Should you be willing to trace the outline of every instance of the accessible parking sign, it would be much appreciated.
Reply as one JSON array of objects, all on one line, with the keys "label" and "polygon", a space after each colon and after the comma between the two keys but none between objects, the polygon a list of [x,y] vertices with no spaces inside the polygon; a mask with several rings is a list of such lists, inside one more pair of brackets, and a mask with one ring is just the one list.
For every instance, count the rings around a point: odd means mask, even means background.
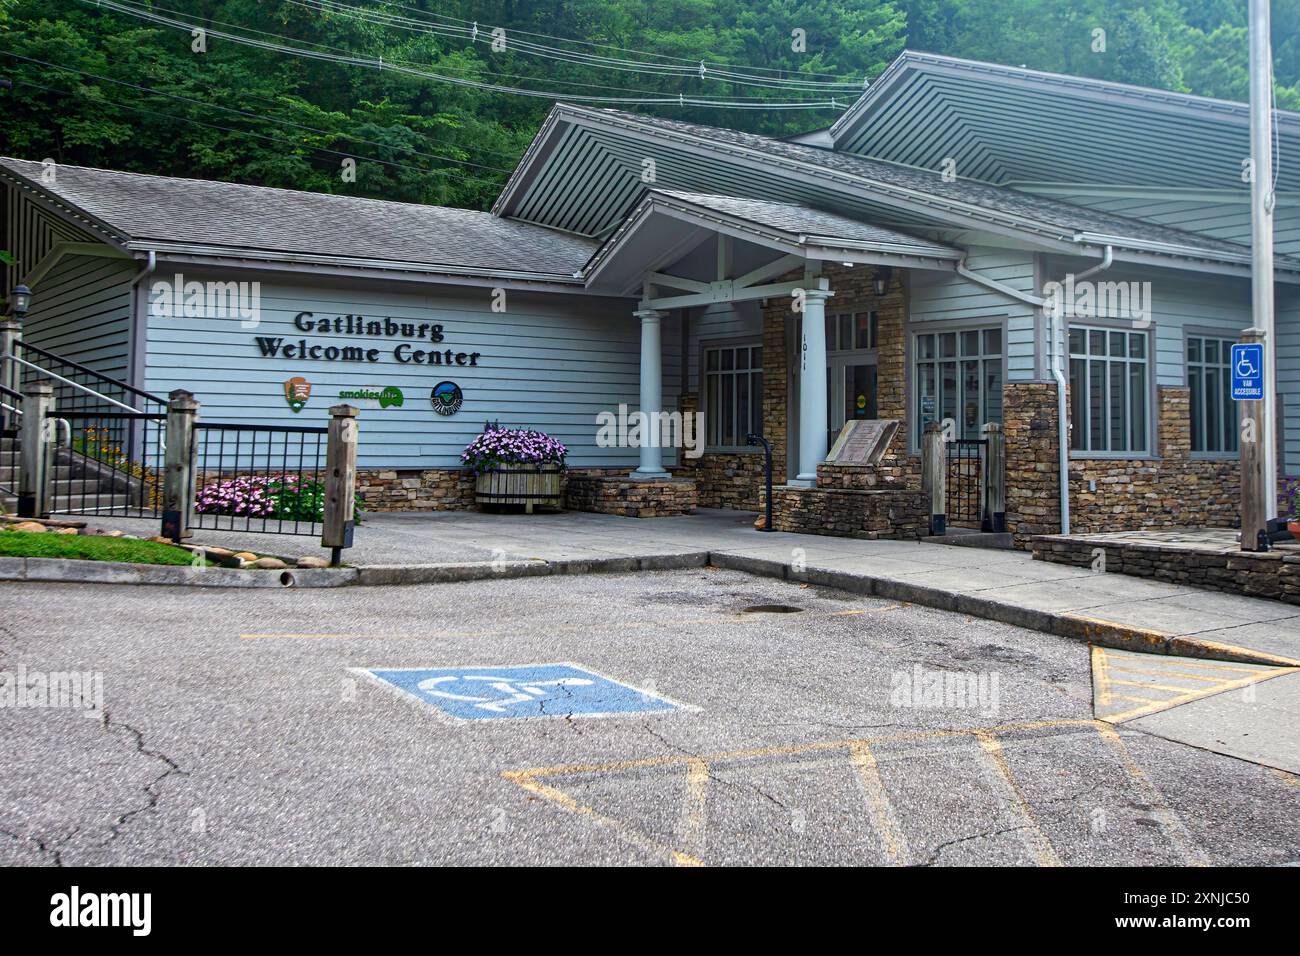
[{"label": "accessible parking sign", "polygon": [[1240,401],[1262,400],[1264,396],[1264,370],[1263,345],[1257,344],[1232,344],[1231,349],[1231,363],[1232,381],[1231,385],[1232,399]]}]

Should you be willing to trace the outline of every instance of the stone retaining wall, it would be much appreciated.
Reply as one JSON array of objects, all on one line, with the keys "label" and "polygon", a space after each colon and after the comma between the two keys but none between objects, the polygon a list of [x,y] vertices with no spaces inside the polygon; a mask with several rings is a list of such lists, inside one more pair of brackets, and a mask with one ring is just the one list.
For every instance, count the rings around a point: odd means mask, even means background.
[{"label": "stone retaining wall", "polygon": [[570,475],[566,488],[566,507],[572,510],[641,518],[660,517],[693,514],[698,502],[698,491],[694,481],[681,478],[648,481],[636,480],[626,475],[616,476]]},{"label": "stone retaining wall", "polygon": [[1276,550],[1264,553],[1201,549],[1134,542],[1115,543],[1098,538],[1053,535],[1033,536],[1031,547],[1035,559],[1149,578],[1215,590],[1300,604],[1300,552]]},{"label": "stone retaining wall", "polygon": [[[474,497],[474,474],[464,469],[363,469],[358,471],[357,488],[366,511],[419,511],[472,510],[476,507]],[[604,468],[576,468],[566,471],[565,482],[582,476],[626,475],[626,469]]]},{"label": "stone retaining wall", "polygon": [[[926,496],[921,492],[899,487],[887,489],[829,488],[808,488],[783,485],[773,487],[773,527],[777,531],[873,539],[914,539],[928,534],[929,517]],[[764,494],[760,491],[760,508],[764,507]]]}]

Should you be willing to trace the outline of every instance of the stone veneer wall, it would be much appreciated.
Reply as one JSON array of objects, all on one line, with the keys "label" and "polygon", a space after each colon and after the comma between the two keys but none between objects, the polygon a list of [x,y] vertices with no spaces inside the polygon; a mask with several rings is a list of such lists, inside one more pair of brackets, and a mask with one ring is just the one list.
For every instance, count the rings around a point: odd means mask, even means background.
[{"label": "stone veneer wall", "polygon": [[573,475],[568,480],[565,495],[566,507],[572,510],[641,518],[661,517],[691,514],[696,511],[698,496],[694,480],[679,478],[649,481],[632,479],[627,476],[595,476]]},{"label": "stone veneer wall", "polygon": [[[1164,386],[1158,388],[1158,459],[1071,459],[1070,466],[1071,532],[1076,534],[1172,527],[1237,527],[1238,523],[1240,465],[1236,459],[1207,459],[1191,457],[1189,388]],[[1004,387],[1004,426],[1006,437],[1008,526],[1019,546],[1026,546],[1031,535],[1056,533],[1060,530],[1055,383],[1007,383]],[[1090,480],[1096,482],[1096,491],[1088,490]]]},{"label": "stone veneer wall", "polygon": [[1032,537],[1031,545],[1034,559],[1083,567],[1094,567],[1098,550],[1105,552],[1105,572],[1145,577],[1214,590],[1230,592],[1300,604],[1300,553],[1278,550],[1262,553],[1200,549],[1134,542],[1117,543],[1098,538],[1052,535]]},{"label": "stone veneer wall", "polygon": [[[929,520],[928,502],[923,492],[901,488],[878,488],[872,489],[825,487],[808,488],[783,485],[773,487],[773,527],[777,531],[874,539],[914,539],[928,534]],[[760,500],[766,497],[760,491]]]},{"label": "stone veneer wall", "polygon": [[[418,511],[471,510],[475,508],[473,473],[458,469],[362,469],[358,471],[357,488],[362,497],[363,507],[369,511]],[[566,471],[565,486],[575,476],[605,475],[626,476],[627,468],[573,468]]]}]

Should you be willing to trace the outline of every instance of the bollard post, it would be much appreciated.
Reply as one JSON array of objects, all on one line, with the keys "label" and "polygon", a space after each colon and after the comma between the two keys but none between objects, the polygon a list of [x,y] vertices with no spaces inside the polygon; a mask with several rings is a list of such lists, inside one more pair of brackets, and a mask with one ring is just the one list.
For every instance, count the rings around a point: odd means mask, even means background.
[{"label": "bollard post", "polygon": [[1006,493],[1005,448],[1003,431],[1001,423],[985,423],[982,428],[986,451],[983,470],[982,521],[982,530],[998,533],[1006,532]]},{"label": "bollard post", "polygon": [[195,499],[194,476],[194,459],[195,455],[194,428],[199,406],[192,393],[178,388],[169,394],[166,424],[163,508],[161,535],[177,543],[190,536],[190,526]]},{"label": "bollard post", "polygon": [[52,386],[47,382],[33,382],[25,390],[20,440],[20,462],[18,512],[19,517],[48,517],[50,508],[52,447],[55,430],[51,415],[56,407]]},{"label": "bollard post", "polygon": [[938,422],[930,422],[925,428],[922,439],[922,486],[927,493],[930,518],[930,532],[933,536],[946,534],[946,480],[947,476],[946,445],[941,427]]},{"label": "bollard post", "polygon": [[327,444],[327,468],[321,546],[331,550],[330,565],[336,567],[339,563],[342,549],[353,546],[355,507],[356,464],[358,435],[357,408],[344,404],[331,407]]}]

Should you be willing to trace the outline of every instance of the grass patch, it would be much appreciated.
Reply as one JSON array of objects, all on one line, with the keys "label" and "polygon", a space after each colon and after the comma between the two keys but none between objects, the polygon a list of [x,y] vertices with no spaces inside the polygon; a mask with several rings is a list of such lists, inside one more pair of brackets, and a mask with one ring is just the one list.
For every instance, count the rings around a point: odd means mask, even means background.
[{"label": "grass patch", "polygon": [[192,555],[183,549],[170,545],[142,540],[101,536],[65,535],[49,533],[20,532],[0,529],[0,556],[50,558],[120,562],[138,564],[185,566],[192,564]]}]

